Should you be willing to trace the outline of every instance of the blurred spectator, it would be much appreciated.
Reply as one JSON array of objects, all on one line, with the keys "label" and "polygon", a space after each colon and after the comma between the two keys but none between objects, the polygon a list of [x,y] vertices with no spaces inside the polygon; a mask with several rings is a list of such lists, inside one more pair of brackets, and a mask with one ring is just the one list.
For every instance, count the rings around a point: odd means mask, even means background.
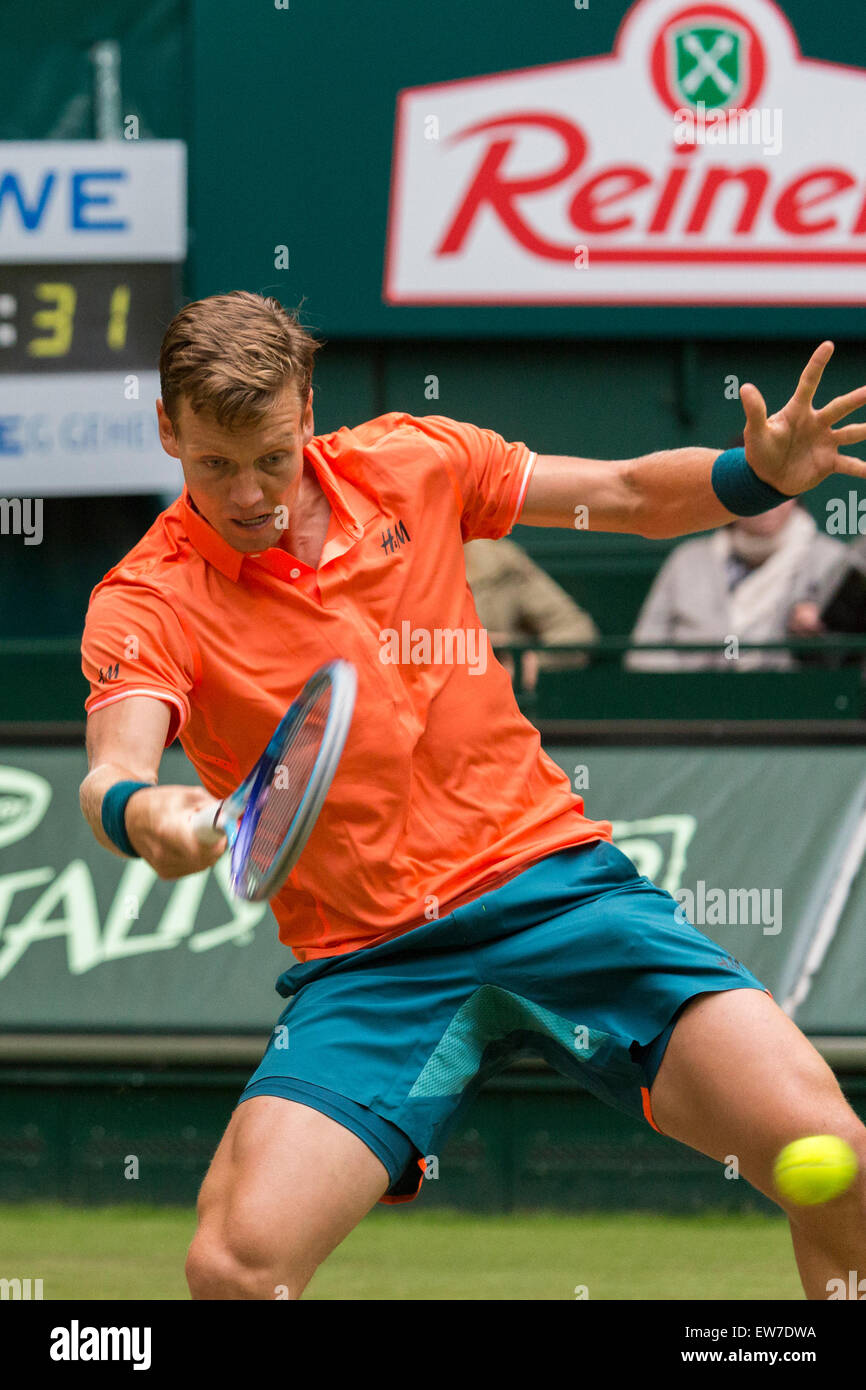
[{"label": "blurred spectator", "polygon": [[[628,652],[625,663],[631,670],[692,670],[725,667],[730,661],[723,651],[728,638],[735,635],[741,643],[779,642],[794,634],[790,626],[794,606],[814,595],[848,549],[844,544],[820,532],[813,518],[793,499],[762,515],[743,518],[704,537],[677,545],[660,570],[643,605],[632,637],[635,645],[652,641],[713,642],[720,650],[706,653]],[[785,652],[745,652],[737,659],[737,669],[791,669],[796,661]]]},{"label": "blurred spectator", "polygon": [[[795,635],[805,637],[839,634],[866,634],[866,535],[842,547],[840,558],[825,575],[796,597],[791,615],[791,630]],[[857,655],[847,658],[842,653],[832,656],[828,652],[826,659],[815,655],[810,658],[822,664],[838,665],[863,659]]]},{"label": "blurred spectator", "polygon": [[[594,622],[553,579],[535,564],[520,546],[508,540],[475,539],[464,545],[467,575],[479,618],[495,648],[513,642],[535,641],[548,645],[595,642],[599,634]],[[586,665],[587,657],[583,654],[525,652],[521,672],[525,688],[534,690],[539,669],[558,669]],[[502,652],[497,657],[514,678],[513,664],[510,654]]]}]

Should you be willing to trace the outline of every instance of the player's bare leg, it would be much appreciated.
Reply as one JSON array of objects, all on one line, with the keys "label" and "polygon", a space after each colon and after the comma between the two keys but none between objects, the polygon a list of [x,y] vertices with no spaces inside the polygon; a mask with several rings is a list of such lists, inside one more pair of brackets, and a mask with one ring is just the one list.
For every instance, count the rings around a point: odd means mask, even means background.
[{"label": "player's bare leg", "polygon": [[[842,1278],[847,1288],[849,1270],[866,1277],[866,1130],[847,1102],[831,1070],[801,1031],[766,994],[748,988],[698,996],[685,1007],[674,1030],[651,1092],[652,1113],[661,1131],[722,1162],[736,1154],[741,1175],[784,1208],[790,1221],[796,1258],[807,1298],[816,1300],[828,1298],[828,1280]],[[860,1173],[848,1193],[816,1207],[799,1207],[781,1201],[773,1186],[772,1167],[779,1150],[796,1138],[827,1132],[840,1136],[854,1148],[860,1164]]]},{"label": "player's bare leg", "polygon": [[241,1103],[234,1112],[198,1196],[199,1224],[187,1258],[187,1278],[193,1299],[256,1300],[282,1298],[298,1299],[318,1266],[386,1192],[390,1182],[386,1169],[359,1137],[331,1118],[305,1105],[279,1097],[259,1096]]}]

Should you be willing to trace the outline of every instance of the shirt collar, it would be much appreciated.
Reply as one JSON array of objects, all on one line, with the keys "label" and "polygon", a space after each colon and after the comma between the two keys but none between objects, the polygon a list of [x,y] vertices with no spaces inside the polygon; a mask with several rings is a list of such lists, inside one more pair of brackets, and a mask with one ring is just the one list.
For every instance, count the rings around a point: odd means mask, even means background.
[{"label": "shirt collar", "polygon": [[[304,458],[313,468],[332,509],[333,514],[347,536],[346,548],[362,537],[366,523],[379,514],[373,503],[344,477],[338,477],[318,449],[309,446],[304,452]],[[252,556],[233,547],[195,510],[188,488],[184,485],[181,501],[181,511],[186,534],[194,547],[205,560],[232,582],[238,581],[244,561]],[[256,552],[260,556],[270,552]]]},{"label": "shirt collar", "polygon": [[182,493],[181,510],[185,532],[194,547],[203,558],[221,573],[234,582],[238,579],[244,557],[243,553],[237,550],[219,535],[216,531],[194,508],[187,486],[185,485]]}]

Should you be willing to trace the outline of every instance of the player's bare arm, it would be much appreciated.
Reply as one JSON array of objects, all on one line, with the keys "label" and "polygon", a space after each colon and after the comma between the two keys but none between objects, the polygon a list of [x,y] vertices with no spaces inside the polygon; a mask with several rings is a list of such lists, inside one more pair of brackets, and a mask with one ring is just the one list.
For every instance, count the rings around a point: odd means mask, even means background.
[{"label": "player's bare arm", "polygon": [[[605,461],[562,456],[538,455],[519,520],[523,525],[575,527],[578,507],[586,508],[584,529],[636,534],[649,538],[671,538],[723,526],[736,519],[715,494],[711,479],[718,449],[691,447],[657,452],[631,460]],[[854,423],[835,428],[841,421],[866,404],[866,386],[841,396],[817,410],[813,401],[826,366],[835,349],[829,340],[818,347],[803,371],[795,393],[782,410],[768,417],[765,400],[754,384],[744,384],[739,392],[745,415],[744,439],[747,462],[758,479],[790,498],[809,491],[833,473],[866,478],[866,463],[842,451],[866,440],[866,423]]]},{"label": "player's bare arm", "polygon": [[122,858],[121,852],[102,829],[102,801],[109,788],[120,781],[150,782],[152,786],[133,793],[126,805],[125,820],[127,834],[134,849],[163,879],[175,879],[211,867],[226,848],[225,836],[211,846],[203,846],[191,828],[191,814],[212,800],[204,788],[175,785],[156,785],[170,717],[169,707],[161,700],[132,696],[90,713],[87,724],[87,748],[90,771],[80,788],[81,809],[100,845]]}]

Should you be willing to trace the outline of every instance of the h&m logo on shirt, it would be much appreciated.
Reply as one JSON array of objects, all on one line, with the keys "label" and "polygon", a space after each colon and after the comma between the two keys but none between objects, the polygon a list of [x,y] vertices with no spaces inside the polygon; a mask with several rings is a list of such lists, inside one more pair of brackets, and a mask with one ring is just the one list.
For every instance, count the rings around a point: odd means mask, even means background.
[{"label": "h&m logo on shirt", "polygon": [[393,553],[403,544],[409,542],[411,538],[403,521],[399,518],[393,532],[390,526],[386,532],[382,532],[381,548],[385,554]]}]

